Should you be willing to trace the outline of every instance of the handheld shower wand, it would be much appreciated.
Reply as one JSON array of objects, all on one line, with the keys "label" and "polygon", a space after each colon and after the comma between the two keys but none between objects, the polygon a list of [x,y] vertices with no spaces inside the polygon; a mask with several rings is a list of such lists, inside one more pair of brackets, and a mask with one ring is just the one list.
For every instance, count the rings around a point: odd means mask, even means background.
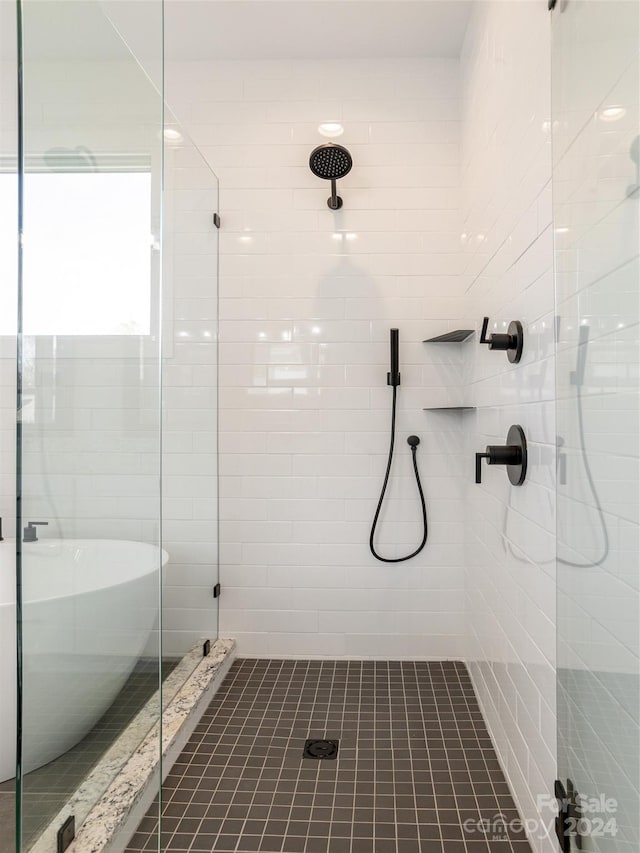
[{"label": "handheld shower wand", "polygon": [[417,464],[417,450],[420,440],[418,436],[412,435],[408,437],[407,442],[411,449],[413,468],[421,505],[423,528],[423,538],[418,548],[406,556],[398,558],[386,558],[377,553],[374,543],[376,529],[389,480],[392,465],[395,442],[397,395],[397,390],[401,380],[399,368],[399,332],[398,328],[391,328],[390,333],[390,369],[387,375],[387,384],[393,388],[390,443],[386,470],[383,484],[371,529],[369,543],[370,550],[373,556],[380,561],[390,563],[397,563],[407,561],[421,552],[426,544],[428,536],[428,523],[425,499]]},{"label": "handheld shower wand", "polygon": [[395,328],[390,328],[390,370],[387,374],[387,384],[394,387],[400,385],[401,379],[399,369],[399,330]]}]

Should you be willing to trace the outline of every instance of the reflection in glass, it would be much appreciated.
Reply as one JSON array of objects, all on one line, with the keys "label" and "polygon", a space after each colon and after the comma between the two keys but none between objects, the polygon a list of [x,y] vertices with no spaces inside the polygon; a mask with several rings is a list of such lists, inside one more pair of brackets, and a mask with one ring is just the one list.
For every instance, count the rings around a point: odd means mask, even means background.
[{"label": "reflection in glass", "polygon": [[[48,4],[23,0],[23,223],[19,337],[18,512],[19,641],[21,650],[21,749],[17,756],[21,849],[56,850],[56,832],[68,814],[74,814],[78,834],[88,813],[160,715],[160,577],[168,556],[161,546],[160,250],[163,123],[163,100],[104,15],[100,3],[57,4],[53,16]],[[162,3],[146,3],[148,41],[157,55],[162,56]],[[124,742],[123,730],[147,706],[137,741]],[[108,763],[95,767],[108,752]]]},{"label": "reflection in glass", "polygon": [[552,128],[557,310],[556,402],[558,441],[557,534],[557,633],[558,777],[577,805],[609,800],[612,809],[585,811],[578,847],[590,853],[635,853],[640,847],[640,579],[637,568],[640,551],[640,356],[640,260],[638,149],[640,86],[637,33],[640,22],[639,4],[613,1],[558,4],[552,16]]}]

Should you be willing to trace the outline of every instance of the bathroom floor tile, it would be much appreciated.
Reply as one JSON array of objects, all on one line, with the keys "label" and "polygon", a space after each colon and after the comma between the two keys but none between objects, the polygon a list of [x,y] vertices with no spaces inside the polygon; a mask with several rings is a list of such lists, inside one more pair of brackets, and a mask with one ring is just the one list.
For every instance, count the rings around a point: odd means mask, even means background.
[{"label": "bathroom floor tile", "polygon": [[[517,816],[464,665],[460,662],[296,661],[237,659],[162,787],[165,851],[183,850],[228,853],[460,853],[499,849],[504,853],[523,853],[521,835],[500,823],[500,815]],[[302,755],[309,738],[340,741],[337,758],[311,759]],[[145,846],[143,820],[127,852],[151,849],[153,835]]]}]

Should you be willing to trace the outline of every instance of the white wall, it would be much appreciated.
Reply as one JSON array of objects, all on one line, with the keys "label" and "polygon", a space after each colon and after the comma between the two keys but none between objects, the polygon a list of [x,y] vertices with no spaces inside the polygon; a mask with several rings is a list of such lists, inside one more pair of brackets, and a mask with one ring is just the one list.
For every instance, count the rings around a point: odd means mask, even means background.
[{"label": "white wall", "polygon": [[[461,415],[423,412],[422,407],[460,400],[461,346],[425,346],[421,340],[460,325],[459,137],[458,62],[451,60],[376,61],[200,62],[170,65],[167,95],[221,179],[221,547],[221,633],[237,637],[242,654],[459,658],[463,632],[462,562],[463,558]],[[430,540],[421,557],[403,565],[382,565],[369,555],[367,537],[386,463],[391,393],[386,384],[389,327],[401,329],[402,386],[400,390],[397,462],[378,547],[392,557],[412,550],[421,539],[419,509],[405,437],[414,431],[423,438],[419,456],[429,504]],[[345,207],[337,214],[327,208],[329,185],[310,174],[308,155],[322,140],[316,126],[333,118],[347,127],[341,140],[354,154],[354,170],[339,184]]]},{"label": "white wall", "polygon": [[[555,776],[555,583],[554,502],[555,474],[554,375],[554,302],[551,200],[549,14],[544,3],[476,3],[462,53],[463,128],[462,158],[465,312],[477,321],[485,314],[491,316],[490,330],[505,331],[510,320],[522,320],[525,332],[524,354],[519,365],[510,365],[505,354],[472,344],[468,350],[467,376],[469,398],[477,407],[466,436],[467,528],[466,577],[466,655],[478,697],[503,766],[523,817],[550,823],[553,815],[547,810],[540,816],[535,797],[552,793]],[[525,485],[511,487],[503,467],[484,467],[482,486],[474,484],[470,457],[487,444],[504,444],[510,424],[522,424],[529,442],[529,468]],[[531,833],[535,851],[552,853],[558,843],[541,832]]]}]

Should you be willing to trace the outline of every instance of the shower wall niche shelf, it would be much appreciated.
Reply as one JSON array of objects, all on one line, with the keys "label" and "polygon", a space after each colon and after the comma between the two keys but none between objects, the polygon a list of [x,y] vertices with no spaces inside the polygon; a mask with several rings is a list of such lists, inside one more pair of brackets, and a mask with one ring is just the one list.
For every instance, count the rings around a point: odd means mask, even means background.
[{"label": "shower wall niche shelf", "polygon": [[454,330],[446,333],[423,341],[425,343],[433,343],[437,342],[442,343],[456,343],[463,342],[471,338],[474,334],[474,330],[462,329]]},{"label": "shower wall niche shelf", "polygon": [[424,407],[422,411],[468,411],[475,410],[476,406],[458,405],[456,406],[436,406]]}]

